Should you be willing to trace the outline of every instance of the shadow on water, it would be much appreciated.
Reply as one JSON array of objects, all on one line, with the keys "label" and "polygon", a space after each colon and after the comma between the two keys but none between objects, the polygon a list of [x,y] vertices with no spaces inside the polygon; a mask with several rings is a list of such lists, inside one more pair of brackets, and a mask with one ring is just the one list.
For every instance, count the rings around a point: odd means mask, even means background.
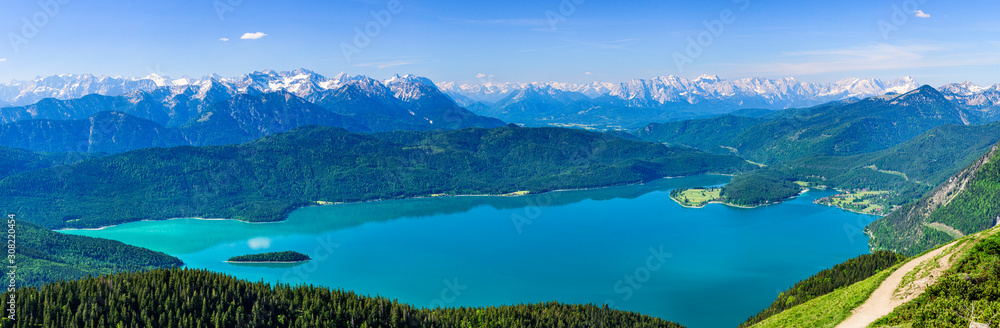
[{"label": "shadow on water", "polygon": [[165,221],[149,221],[128,223],[99,231],[91,230],[67,230],[62,233],[107,238],[176,255],[197,252],[217,245],[242,242],[255,238],[270,237],[318,235],[332,231],[347,229],[370,223],[402,219],[409,219],[467,212],[478,207],[487,206],[499,209],[514,209],[534,207],[558,207],[586,201],[603,201],[615,199],[634,199],[653,192],[682,188],[717,185],[727,183],[731,178],[727,176],[705,175],[689,177],[661,179],[642,184],[594,189],[561,191],[516,197],[490,196],[467,196],[409,199],[308,207],[293,211],[285,221],[269,223],[249,223],[233,220],[214,220],[180,219]]}]

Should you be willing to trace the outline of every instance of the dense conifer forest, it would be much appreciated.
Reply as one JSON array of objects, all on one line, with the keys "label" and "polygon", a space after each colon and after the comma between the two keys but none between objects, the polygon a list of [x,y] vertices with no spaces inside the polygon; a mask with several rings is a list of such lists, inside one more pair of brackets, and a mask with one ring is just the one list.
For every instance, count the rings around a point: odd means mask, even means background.
[{"label": "dense conifer forest", "polygon": [[[227,275],[201,270],[177,269],[160,269],[139,273],[125,273],[54,283],[35,288],[21,288],[16,293],[16,321],[0,318],[0,327],[178,327],[204,328],[209,327],[455,327],[653,327],[682,328],[679,324],[640,314],[591,305],[568,305],[554,302],[495,307],[422,309],[385,298],[362,296],[349,292],[306,286],[272,285],[266,283],[242,281]],[[4,293],[3,299],[9,299],[11,293]]]}]

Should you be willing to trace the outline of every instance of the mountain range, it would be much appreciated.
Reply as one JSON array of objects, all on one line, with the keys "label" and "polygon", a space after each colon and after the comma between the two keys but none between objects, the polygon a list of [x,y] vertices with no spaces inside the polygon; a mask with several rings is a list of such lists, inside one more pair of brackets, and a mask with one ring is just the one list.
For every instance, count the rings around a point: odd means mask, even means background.
[{"label": "mountain range", "polygon": [[[239,93],[254,94],[283,91],[312,102],[344,107],[334,96],[356,98],[364,94],[371,97],[368,104],[393,103],[391,107],[401,107],[423,122],[409,122],[405,124],[446,125],[475,113],[515,123],[537,126],[552,125],[577,125],[601,127],[638,127],[650,122],[663,122],[710,116],[750,108],[775,110],[814,106],[829,102],[908,92],[921,86],[913,78],[907,77],[889,81],[853,78],[825,84],[799,81],[794,78],[746,78],[727,80],[709,74],[692,79],[669,75],[647,79],[635,79],[622,83],[600,82],[581,84],[553,82],[513,83],[495,83],[488,81],[477,83],[434,82],[426,78],[409,75],[382,80],[344,74],[327,77],[305,69],[281,72],[266,70],[229,78],[213,75],[197,78],[184,77],[175,79],[154,74],[141,78],[82,75],[61,75],[0,84],[0,106],[28,106],[48,98],[67,100],[94,94],[126,97],[131,103],[160,103],[169,110],[165,122],[142,116],[168,126],[184,124],[192,113]],[[1000,118],[1000,84],[985,88],[965,81],[935,88],[961,108],[973,110],[980,121],[992,121]],[[444,113],[425,113],[412,109],[428,103],[455,103],[444,107]]]}]

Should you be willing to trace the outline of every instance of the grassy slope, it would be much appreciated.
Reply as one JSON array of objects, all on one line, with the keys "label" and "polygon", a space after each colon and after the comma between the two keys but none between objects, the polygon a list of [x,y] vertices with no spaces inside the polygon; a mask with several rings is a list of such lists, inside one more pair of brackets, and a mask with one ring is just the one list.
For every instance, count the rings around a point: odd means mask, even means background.
[{"label": "grassy slope", "polygon": [[[1000,295],[996,292],[1000,286],[1000,234],[996,234],[997,228],[961,238],[956,245],[955,257],[960,260],[919,297],[899,307],[888,315],[876,321],[873,325],[879,327],[887,326],[968,327],[968,322],[956,316],[952,308],[969,302],[975,301],[979,309],[977,315],[992,315],[1000,312]],[[847,318],[852,310],[863,304],[875,289],[894,271],[908,262],[904,261],[865,280],[812,300],[775,315],[751,327],[833,327]]]},{"label": "grassy slope", "polygon": [[783,311],[790,309],[814,299],[862,281],[877,275],[883,271],[896,267],[898,263],[907,259],[901,255],[885,251],[870,254],[866,254],[853,258],[817,273],[804,280],[800,281],[780,294],[778,298],[767,308],[745,321],[740,327],[751,326]]},{"label": "grassy slope", "polygon": [[801,327],[806,328],[833,327],[848,317],[853,309],[864,303],[871,294],[899,265],[891,269],[885,270],[863,281],[824,295],[775,315],[751,327],[762,328],[774,327],[779,328],[788,328]]},{"label": "grassy slope", "polygon": [[875,321],[871,326],[954,327],[969,327],[971,318],[975,317],[977,322],[997,324],[996,318],[1000,317],[1000,236],[997,229],[991,229],[972,236],[965,237],[959,241],[967,241],[959,251],[955,264],[941,275],[935,284],[927,288],[925,292],[913,300],[896,308],[893,312]]}]

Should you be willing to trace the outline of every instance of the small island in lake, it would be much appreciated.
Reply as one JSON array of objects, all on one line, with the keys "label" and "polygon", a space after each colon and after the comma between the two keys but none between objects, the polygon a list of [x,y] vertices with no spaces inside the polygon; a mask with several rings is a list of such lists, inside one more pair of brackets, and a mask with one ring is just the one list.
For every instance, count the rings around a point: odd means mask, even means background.
[{"label": "small island in lake", "polygon": [[237,256],[232,257],[226,262],[247,263],[288,263],[301,262],[311,260],[308,255],[293,251],[286,251],[282,252],[275,252],[256,254]]}]

